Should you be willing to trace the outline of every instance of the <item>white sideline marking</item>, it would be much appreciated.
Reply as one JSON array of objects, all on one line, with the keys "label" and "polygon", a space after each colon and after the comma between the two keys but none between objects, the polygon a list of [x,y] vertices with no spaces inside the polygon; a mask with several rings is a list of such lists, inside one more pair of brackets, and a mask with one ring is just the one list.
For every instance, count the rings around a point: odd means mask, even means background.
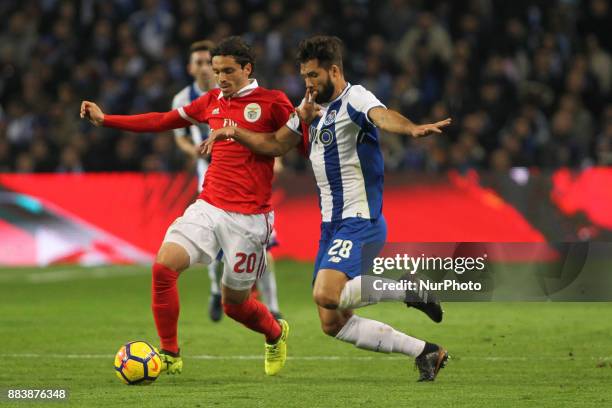
[{"label": "white sideline marking", "polygon": [[32,273],[27,276],[27,280],[32,283],[42,283],[74,280],[81,279],[103,279],[113,277],[142,275],[150,273],[148,270],[132,269],[95,269],[87,270],[80,269],[78,270],[62,270],[51,272]]},{"label": "white sideline marking", "polygon": [[82,269],[62,269],[53,271],[26,273],[21,274],[17,273],[8,274],[4,276],[0,275],[0,282],[14,282],[23,281],[34,284],[58,282],[86,279],[102,279],[125,276],[133,276],[149,274],[150,272],[146,269],[124,268],[86,268]]},{"label": "white sideline marking", "polygon": [[[541,357],[537,358],[533,357],[522,357],[518,356],[510,357],[474,357],[466,356],[464,357],[458,357],[456,361],[466,360],[479,361],[498,361],[502,362],[509,361],[531,361],[535,360],[548,361],[565,361],[578,360],[611,361],[612,356],[596,357]],[[17,353],[15,354],[0,354],[0,358],[36,358],[75,359],[111,359],[115,356],[104,354],[59,354]],[[287,356],[291,360],[314,361],[367,361],[376,359],[389,360],[405,360],[406,356],[311,356]],[[185,359],[208,360],[263,360],[263,355],[235,355],[225,356],[203,355],[186,355]]]}]

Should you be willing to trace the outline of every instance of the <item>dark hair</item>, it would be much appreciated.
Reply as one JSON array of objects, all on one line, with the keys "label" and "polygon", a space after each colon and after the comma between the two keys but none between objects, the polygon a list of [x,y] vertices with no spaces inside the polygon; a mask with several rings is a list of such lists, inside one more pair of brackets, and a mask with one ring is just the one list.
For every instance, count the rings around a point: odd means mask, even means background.
[{"label": "dark hair", "polygon": [[194,42],[190,46],[190,50],[189,48],[190,53],[196,52],[199,51],[210,51],[214,48],[214,44],[212,41],[208,40],[202,40]]},{"label": "dark hair", "polygon": [[298,63],[305,63],[310,60],[317,59],[320,65],[327,69],[336,64],[342,72],[343,68],[342,57],[343,52],[342,50],[343,46],[342,42],[338,37],[332,36],[325,36],[319,35],[301,41],[298,47],[297,60]]},{"label": "dark hair", "polygon": [[254,71],[255,61],[255,57],[250,47],[238,36],[231,36],[218,43],[211,51],[211,57],[218,56],[229,56],[234,57],[235,60],[243,69],[247,63],[250,63],[252,67],[252,71]]}]

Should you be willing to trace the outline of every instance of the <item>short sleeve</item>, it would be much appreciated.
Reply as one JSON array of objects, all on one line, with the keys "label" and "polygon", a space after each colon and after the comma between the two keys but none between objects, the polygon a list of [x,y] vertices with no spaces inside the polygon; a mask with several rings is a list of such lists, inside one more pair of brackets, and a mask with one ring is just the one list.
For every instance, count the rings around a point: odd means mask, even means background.
[{"label": "short sleeve", "polygon": [[294,111],[294,108],[292,104],[284,93],[279,91],[277,94],[277,97],[273,103],[272,116],[274,123],[275,130],[280,129],[287,122]]},{"label": "short sleeve", "polygon": [[373,124],[368,115],[368,113],[372,108],[376,107],[380,107],[387,108],[384,104],[377,99],[375,95],[360,85],[354,85],[351,90],[348,99],[348,104],[355,110],[364,114],[368,122]]},{"label": "short sleeve", "polygon": [[185,98],[182,97],[182,92],[180,92],[173,97],[172,102],[172,109],[177,109],[182,106],[187,105]]},{"label": "short sleeve", "polygon": [[184,119],[196,125],[200,123],[206,123],[205,112],[211,102],[212,98],[214,97],[211,92],[207,92],[196,99],[188,105],[183,107],[178,108],[179,115]]},{"label": "short sleeve", "polygon": [[297,114],[296,113],[292,113],[289,118],[285,125],[286,126],[291,130],[296,133],[300,135],[302,134],[301,129],[301,125],[300,120]]},{"label": "short sleeve", "polygon": [[[295,110],[289,117],[286,123],[285,124],[289,129],[296,133],[300,135],[302,135],[301,121],[300,120]],[[302,100],[299,106],[300,106],[304,103],[304,99],[302,99]]]}]

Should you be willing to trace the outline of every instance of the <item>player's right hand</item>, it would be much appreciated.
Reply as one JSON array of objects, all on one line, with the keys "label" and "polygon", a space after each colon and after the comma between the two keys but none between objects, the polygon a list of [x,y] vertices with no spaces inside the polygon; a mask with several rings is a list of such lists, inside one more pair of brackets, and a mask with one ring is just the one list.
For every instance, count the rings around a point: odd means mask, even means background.
[{"label": "player's right hand", "polygon": [[452,123],[452,118],[445,118],[447,119],[432,124],[416,125],[412,130],[412,135],[414,138],[418,138],[426,136],[433,134],[440,134],[444,131],[442,129],[448,126]]},{"label": "player's right hand", "polygon": [[211,155],[212,151],[213,144],[217,141],[231,139],[235,134],[235,127],[230,126],[219,129],[213,130],[209,135],[207,139],[200,144],[199,149],[201,155]]},{"label": "player's right hand", "polygon": [[307,125],[309,125],[315,120],[317,116],[322,116],[323,114],[320,105],[315,102],[318,92],[310,88],[307,88],[302,104],[296,108],[296,111],[300,120]]},{"label": "player's right hand", "polygon": [[98,127],[103,125],[104,119],[104,114],[97,104],[89,101],[83,101],[81,105],[80,113],[80,117],[88,120],[94,125]]}]

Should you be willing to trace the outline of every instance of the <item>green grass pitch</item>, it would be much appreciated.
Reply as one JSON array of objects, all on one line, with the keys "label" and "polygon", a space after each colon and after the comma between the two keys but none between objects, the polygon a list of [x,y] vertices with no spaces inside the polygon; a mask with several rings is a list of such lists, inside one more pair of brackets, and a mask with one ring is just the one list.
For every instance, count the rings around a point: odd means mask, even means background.
[{"label": "green grass pitch", "polygon": [[[226,317],[216,325],[207,319],[208,282],[203,267],[190,269],[180,278],[181,310],[179,333],[185,364],[182,376],[162,376],[149,387],[132,387],[121,384],[113,373],[113,355],[123,342],[140,339],[158,343],[150,309],[150,269],[135,266],[90,268],[62,267],[39,269],[0,269],[0,388],[69,388],[70,398],[59,406],[96,407],[146,407],[169,406],[210,407],[509,407],[612,406],[612,303],[446,303],[444,323],[437,325],[418,312],[398,304],[375,305],[360,310],[359,314],[387,322],[399,330],[446,346],[453,357],[434,383],[415,383],[417,376],[412,360],[398,355],[390,356],[363,351],[325,336],[319,329],[316,311],[310,296],[311,265],[291,262],[277,263],[280,305],[291,326],[288,362],[279,377],[265,377],[263,370],[263,338]],[[0,406],[40,406],[39,402],[9,402],[2,396]]]}]

